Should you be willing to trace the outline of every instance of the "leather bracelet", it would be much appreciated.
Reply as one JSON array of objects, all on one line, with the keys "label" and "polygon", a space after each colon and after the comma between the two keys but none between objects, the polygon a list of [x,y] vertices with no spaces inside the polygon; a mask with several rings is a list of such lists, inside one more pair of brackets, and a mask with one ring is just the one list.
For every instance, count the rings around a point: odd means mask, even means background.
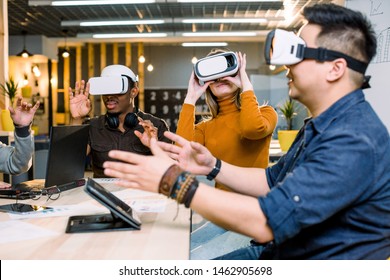
[{"label": "leather bracelet", "polygon": [[166,171],[162,177],[158,188],[159,193],[160,193],[168,197],[170,197],[178,177],[183,171],[178,165],[174,164],[173,163]]},{"label": "leather bracelet", "polygon": [[197,189],[199,184],[198,180],[195,177],[189,188],[185,196],[184,197],[183,201],[186,208],[190,208],[190,205]]},{"label": "leather bracelet", "polygon": [[182,172],[177,178],[176,183],[175,183],[172,191],[171,192],[171,198],[176,200],[178,204],[184,204],[186,208],[189,208],[192,200],[197,189],[199,184],[198,180],[197,180],[195,175],[193,175],[188,172]]},{"label": "leather bracelet", "polygon": [[182,172],[177,178],[173,186],[169,197],[173,199],[177,199],[178,194],[181,188],[181,185],[185,182],[187,174],[190,174],[187,172]]},{"label": "leather bracelet", "polygon": [[217,158],[216,160],[217,160],[215,165],[211,172],[207,175],[207,179],[209,180],[213,180],[218,174],[220,172],[221,166],[221,160]]}]

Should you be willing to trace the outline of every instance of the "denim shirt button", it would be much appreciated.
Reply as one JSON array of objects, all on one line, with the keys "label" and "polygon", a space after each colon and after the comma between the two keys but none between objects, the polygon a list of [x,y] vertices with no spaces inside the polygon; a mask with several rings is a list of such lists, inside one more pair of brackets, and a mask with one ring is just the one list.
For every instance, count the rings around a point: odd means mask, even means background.
[{"label": "denim shirt button", "polygon": [[293,198],[293,199],[295,202],[299,202],[300,201],[300,197],[297,195],[296,194]]}]

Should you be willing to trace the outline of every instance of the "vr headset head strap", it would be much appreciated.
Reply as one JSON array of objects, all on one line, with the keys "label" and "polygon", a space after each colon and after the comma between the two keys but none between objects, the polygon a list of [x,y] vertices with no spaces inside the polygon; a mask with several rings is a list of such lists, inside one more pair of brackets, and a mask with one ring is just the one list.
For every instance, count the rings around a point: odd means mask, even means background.
[{"label": "vr headset head strap", "polygon": [[344,58],[347,62],[347,66],[353,70],[354,70],[360,73],[364,74],[368,66],[368,64],[359,60],[353,58],[347,55],[337,51],[330,50],[323,48],[311,48],[305,47],[302,59],[314,59],[321,62],[326,61],[330,61],[334,60],[338,58]]}]

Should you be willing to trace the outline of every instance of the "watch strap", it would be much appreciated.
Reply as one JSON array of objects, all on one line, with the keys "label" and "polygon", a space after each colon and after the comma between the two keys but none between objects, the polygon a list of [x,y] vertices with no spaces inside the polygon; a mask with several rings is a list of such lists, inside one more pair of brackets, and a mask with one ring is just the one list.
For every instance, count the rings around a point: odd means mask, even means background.
[{"label": "watch strap", "polygon": [[217,158],[216,164],[215,165],[211,172],[207,175],[207,179],[209,180],[213,180],[217,176],[220,171],[221,167],[221,160]]}]

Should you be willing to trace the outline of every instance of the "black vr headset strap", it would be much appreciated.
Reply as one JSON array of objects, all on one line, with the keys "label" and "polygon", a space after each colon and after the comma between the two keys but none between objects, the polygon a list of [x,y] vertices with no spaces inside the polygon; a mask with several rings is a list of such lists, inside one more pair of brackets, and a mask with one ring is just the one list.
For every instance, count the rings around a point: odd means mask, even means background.
[{"label": "black vr headset strap", "polygon": [[303,58],[314,59],[321,62],[326,61],[330,61],[334,60],[338,58],[344,58],[347,62],[348,67],[360,73],[364,74],[368,66],[368,63],[363,62],[353,58],[340,52],[335,51],[326,49],[324,48],[311,48],[305,47],[304,49]]}]

